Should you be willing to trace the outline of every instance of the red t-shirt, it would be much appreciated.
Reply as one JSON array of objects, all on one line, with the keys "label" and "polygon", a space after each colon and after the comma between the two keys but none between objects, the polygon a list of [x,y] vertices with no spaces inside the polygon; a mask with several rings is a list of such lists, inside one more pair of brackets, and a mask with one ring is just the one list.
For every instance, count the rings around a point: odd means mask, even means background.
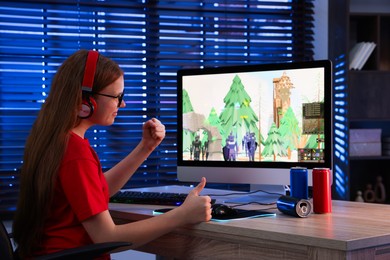
[{"label": "red t-shirt", "polygon": [[[71,133],[68,145],[60,169],[55,189],[54,198],[48,217],[45,222],[43,241],[40,248],[36,251],[36,255],[45,254],[58,251],[69,248],[73,248],[93,243],[87,232],[82,226],[81,222],[103,211],[108,210],[109,196],[108,186],[104,175],[101,168],[99,160],[94,150],[91,148],[88,140],[84,139],[73,133]],[[110,259],[107,254],[106,258]]]}]

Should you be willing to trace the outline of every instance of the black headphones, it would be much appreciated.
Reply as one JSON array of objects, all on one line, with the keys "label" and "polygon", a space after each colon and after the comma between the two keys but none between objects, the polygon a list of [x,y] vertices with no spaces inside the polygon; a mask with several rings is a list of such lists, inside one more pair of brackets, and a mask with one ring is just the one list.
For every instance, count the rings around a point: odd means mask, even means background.
[{"label": "black headphones", "polygon": [[85,67],[83,80],[82,85],[82,103],[81,108],[78,115],[81,119],[85,119],[90,117],[97,108],[97,104],[95,100],[91,97],[92,95],[92,91],[97,63],[99,55],[98,51],[90,50],[88,53]]}]

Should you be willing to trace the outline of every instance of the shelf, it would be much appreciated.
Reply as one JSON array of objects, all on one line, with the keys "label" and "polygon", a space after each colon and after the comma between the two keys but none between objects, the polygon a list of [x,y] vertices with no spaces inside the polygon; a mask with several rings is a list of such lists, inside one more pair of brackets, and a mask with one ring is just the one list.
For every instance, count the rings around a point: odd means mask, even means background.
[{"label": "shelf", "polygon": [[351,161],[367,161],[374,160],[372,161],[385,160],[390,160],[390,156],[352,156],[350,157],[349,157]]},{"label": "shelf", "polygon": [[350,14],[361,13],[374,13],[372,14],[389,13],[390,11],[390,5],[388,4],[388,0],[350,0],[349,3],[349,10]]},{"label": "shelf", "polygon": [[355,70],[349,70],[349,75],[352,76],[361,74],[365,76],[370,76],[372,75],[378,77],[387,77],[390,73],[390,71],[371,70],[359,70],[361,71]]}]

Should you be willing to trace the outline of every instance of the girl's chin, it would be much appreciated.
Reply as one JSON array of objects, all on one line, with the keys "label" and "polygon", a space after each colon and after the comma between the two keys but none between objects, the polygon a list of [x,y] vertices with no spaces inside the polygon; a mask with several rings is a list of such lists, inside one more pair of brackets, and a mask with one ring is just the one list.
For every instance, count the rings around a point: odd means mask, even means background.
[{"label": "girl's chin", "polygon": [[104,126],[109,126],[113,124],[115,120],[114,118],[111,120],[106,120],[105,122],[101,122],[101,124],[99,125]]}]

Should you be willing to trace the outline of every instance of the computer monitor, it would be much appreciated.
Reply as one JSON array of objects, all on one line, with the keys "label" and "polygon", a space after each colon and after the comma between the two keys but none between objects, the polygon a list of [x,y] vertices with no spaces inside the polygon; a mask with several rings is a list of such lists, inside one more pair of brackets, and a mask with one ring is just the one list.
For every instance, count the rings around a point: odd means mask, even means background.
[{"label": "computer monitor", "polygon": [[290,167],[307,167],[309,186],[312,182],[311,172],[313,168],[332,168],[332,104],[331,100],[332,82],[332,66],[329,60],[314,61],[233,66],[197,69],[182,69],[177,72],[178,100],[178,123],[177,127],[178,143],[177,173],[179,181],[188,182],[198,182],[202,176],[206,176],[208,182],[279,185],[288,185],[290,181]]}]

